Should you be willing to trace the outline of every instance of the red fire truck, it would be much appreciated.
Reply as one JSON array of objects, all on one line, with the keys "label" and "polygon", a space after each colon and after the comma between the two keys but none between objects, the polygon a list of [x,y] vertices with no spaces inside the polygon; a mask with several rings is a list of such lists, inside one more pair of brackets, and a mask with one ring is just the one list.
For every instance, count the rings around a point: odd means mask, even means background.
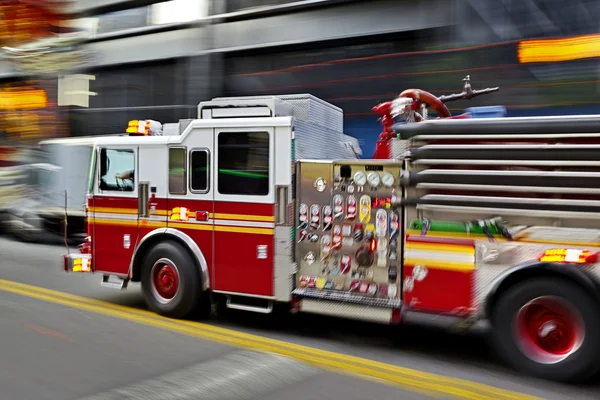
[{"label": "red fire truck", "polygon": [[[517,369],[543,378],[568,381],[588,378],[600,369],[600,228],[600,116],[428,120],[387,126],[377,151],[390,159],[359,160],[357,146],[342,133],[342,110],[306,94],[272,97],[219,98],[198,104],[198,119],[181,122],[179,135],[102,137],[94,139],[94,154],[91,164],[87,208],[89,238],[79,251],[64,256],[64,270],[102,274],[103,284],[125,289],[129,281],[140,282],[149,307],[162,315],[178,318],[199,310],[208,311],[212,303],[222,298],[227,307],[268,314],[276,303],[289,303],[292,310],[383,323],[398,323],[407,312],[457,317],[467,327],[485,319],[491,323],[493,340],[499,354]],[[138,123],[142,133],[150,125]],[[394,110],[394,103],[381,109]]]}]

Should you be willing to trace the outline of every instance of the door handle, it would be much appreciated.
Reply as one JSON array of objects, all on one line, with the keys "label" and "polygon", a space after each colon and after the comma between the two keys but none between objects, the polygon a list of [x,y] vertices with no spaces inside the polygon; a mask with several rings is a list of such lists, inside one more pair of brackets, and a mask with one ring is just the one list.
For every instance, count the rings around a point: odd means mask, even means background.
[{"label": "door handle", "polygon": [[149,218],[149,182],[140,182],[138,186],[138,216],[142,218]]}]

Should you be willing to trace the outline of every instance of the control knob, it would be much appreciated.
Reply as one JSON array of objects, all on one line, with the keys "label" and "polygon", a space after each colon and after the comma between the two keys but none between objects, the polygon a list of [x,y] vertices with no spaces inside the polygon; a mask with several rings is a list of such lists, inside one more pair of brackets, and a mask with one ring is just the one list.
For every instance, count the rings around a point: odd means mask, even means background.
[{"label": "control knob", "polygon": [[356,252],[355,257],[357,261],[359,266],[364,267],[371,267],[374,261],[374,256],[373,252],[370,248],[365,246],[366,247],[362,247]]}]

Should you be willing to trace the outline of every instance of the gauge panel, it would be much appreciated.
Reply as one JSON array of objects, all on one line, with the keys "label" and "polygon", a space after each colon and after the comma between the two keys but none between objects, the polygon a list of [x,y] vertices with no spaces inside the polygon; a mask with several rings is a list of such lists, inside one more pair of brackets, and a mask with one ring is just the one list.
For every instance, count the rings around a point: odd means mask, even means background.
[{"label": "gauge panel", "polygon": [[393,187],[395,180],[394,175],[391,173],[387,171],[384,171],[381,177],[383,185],[387,188],[389,188]]},{"label": "gauge panel", "polygon": [[[403,163],[390,160],[352,160],[347,163],[315,162],[300,163],[297,193],[298,205],[295,238],[298,267],[294,295],[313,297],[325,296],[329,299],[342,299],[395,308],[400,304],[401,276],[399,249],[402,242],[400,231],[402,213],[393,206],[395,196],[402,196],[399,178]],[[321,177],[326,185],[313,184],[320,182]],[[324,191],[318,190],[323,186],[327,186]]]},{"label": "gauge panel", "polygon": [[356,184],[360,186],[364,186],[367,182],[367,176],[365,172],[363,171],[359,171],[354,174],[354,178],[353,179]]},{"label": "gauge panel", "polygon": [[368,175],[367,179],[371,187],[377,187],[380,185],[381,181],[381,179],[379,173],[375,172],[370,172]]}]

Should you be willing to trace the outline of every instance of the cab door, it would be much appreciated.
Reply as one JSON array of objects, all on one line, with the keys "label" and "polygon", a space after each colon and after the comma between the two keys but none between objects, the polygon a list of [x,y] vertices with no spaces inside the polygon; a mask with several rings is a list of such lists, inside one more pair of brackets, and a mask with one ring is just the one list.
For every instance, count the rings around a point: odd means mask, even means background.
[{"label": "cab door", "polygon": [[233,294],[246,294],[269,298],[274,296],[274,225],[275,219],[274,166],[274,128],[259,127],[215,129],[214,192],[214,248],[213,285],[215,291]]},{"label": "cab door", "polygon": [[113,146],[99,147],[97,151],[96,186],[93,202],[94,233],[92,243],[94,247],[94,267],[96,271],[124,277],[128,275],[130,262],[138,235],[138,172],[139,168],[138,155],[138,146]]},{"label": "cab door", "polygon": [[166,206],[168,215],[167,226],[182,232],[194,241],[198,246],[206,261],[212,286],[213,245],[214,207],[214,186],[212,182],[213,160],[213,128],[196,128],[186,135],[184,143],[179,142],[176,136],[169,144],[167,150],[168,168],[161,166],[168,175],[167,184],[167,197]]},{"label": "cab door", "polygon": [[148,234],[157,229],[167,227],[168,210],[167,203],[167,172],[164,167],[166,149],[164,144],[151,145],[145,144],[139,147],[139,152],[138,156],[140,168],[139,169],[139,183],[136,187],[143,192],[138,194],[140,203],[144,203],[140,211],[142,215],[139,215],[139,231],[137,236],[136,247]]}]

